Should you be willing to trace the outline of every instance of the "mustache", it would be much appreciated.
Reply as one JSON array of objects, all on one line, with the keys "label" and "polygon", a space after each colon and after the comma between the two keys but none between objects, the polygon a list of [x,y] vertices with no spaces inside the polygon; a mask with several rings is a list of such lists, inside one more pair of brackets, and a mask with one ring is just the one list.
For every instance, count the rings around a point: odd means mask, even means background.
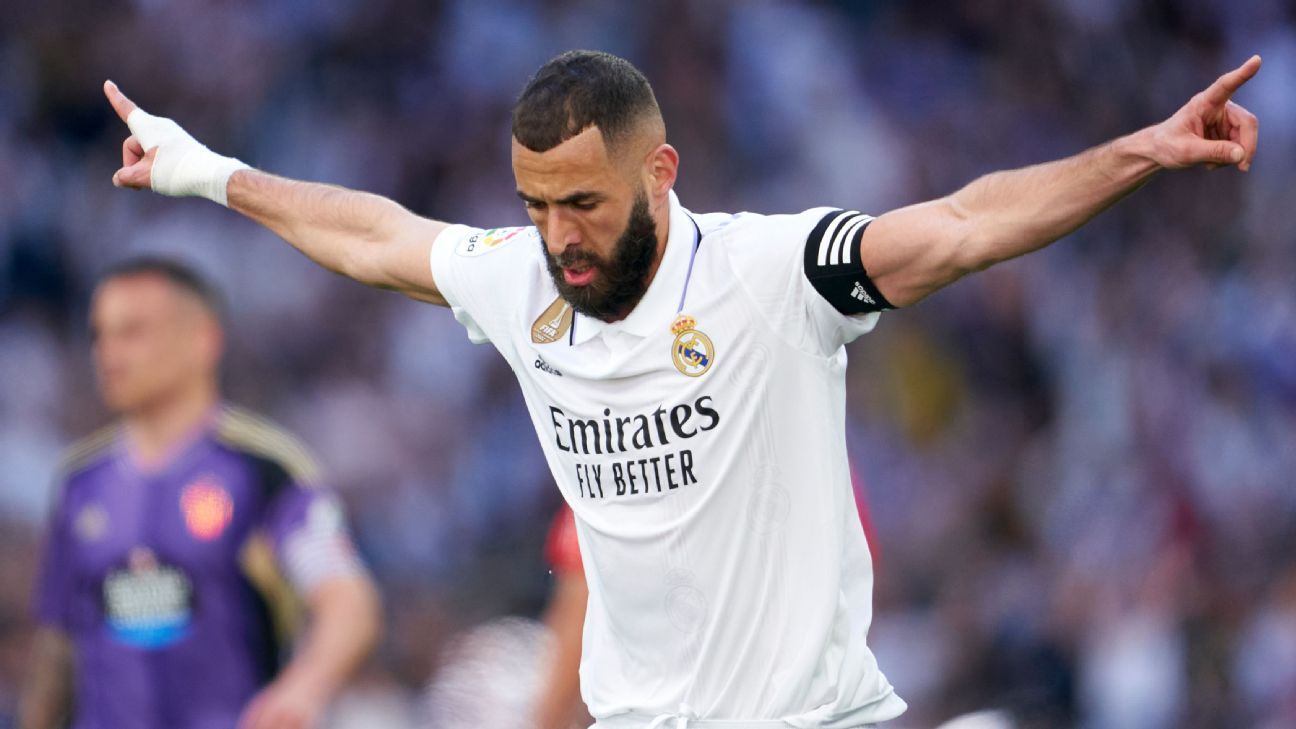
[{"label": "mustache", "polygon": [[569,268],[581,264],[586,264],[593,267],[605,268],[605,263],[601,257],[589,251],[582,248],[569,248],[557,256],[551,256],[552,261],[562,268]]}]

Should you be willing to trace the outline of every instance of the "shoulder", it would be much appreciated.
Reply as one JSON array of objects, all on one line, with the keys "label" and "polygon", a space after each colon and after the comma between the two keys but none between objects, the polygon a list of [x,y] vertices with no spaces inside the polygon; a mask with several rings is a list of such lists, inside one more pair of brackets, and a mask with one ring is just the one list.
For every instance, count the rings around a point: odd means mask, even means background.
[{"label": "shoulder", "polygon": [[751,212],[698,214],[693,216],[704,238],[732,252],[749,253],[769,248],[802,250],[801,246],[807,243],[816,229],[827,217],[830,221],[834,214],[844,212],[834,208],[821,207],[793,213],[767,214]]},{"label": "shoulder", "polygon": [[557,294],[548,271],[543,241],[535,226],[482,229],[458,225],[445,229],[432,247],[432,270],[438,289],[452,309],[455,317],[467,330],[470,340],[476,343],[493,342],[500,347],[519,326],[530,325],[531,318],[544,311]]},{"label": "shoulder", "polygon": [[693,216],[703,237],[703,249],[710,247],[712,256],[723,256],[745,284],[765,281],[770,285],[783,286],[787,276],[800,271],[802,260],[811,246],[811,240],[818,234],[825,218],[830,219],[841,210],[823,207],[793,213],[767,214],[750,212],[728,213],[712,213]]},{"label": "shoulder", "polygon": [[246,457],[265,470],[268,480],[280,483],[290,481],[305,486],[319,485],[321,471],[314,456],[298,438],[282,427],[268,419],[236,406],[224,406],[217,416],[213,436],[222,446]]},{"label": "shoulder", "polygon": [[77,441],[64,450],[60,457],[55,473],[55,482],[65,487],[82,476],[99,468],[108,460],[112,448],[119,440],[122,430],[120,424],[114,424],[104,427]]},{"label": "shoulder", "polygon": [[537,228],[530,226],[504,227],[483,229],[464,226],[456,226],[464,229],[457,232],[455,254],[464,257],[476,257],[499,251],[516,251],[525,246],[527,242],[538,243],[540,238]]},{"label": "shoulder", "polygon": [[533,226],[479,228],[466,225],[452,225],[443,231],[434,242],[432,255],[435,269],[439,260],[445,266],[483,268],[493,268],[527,266],[542,263],[542,241],[538,230]]},{"label": "shoulder", "polygon": [[542,282],[547,277],[542,238],[535,227],[476,228],[464,225],[453,225],[442,232],[432,245],[431,264],[438,288],[451,306],[470,310],[475,317],[488,313],[501,291],[516,291],[518,286],[528,286],[533,282]]}]

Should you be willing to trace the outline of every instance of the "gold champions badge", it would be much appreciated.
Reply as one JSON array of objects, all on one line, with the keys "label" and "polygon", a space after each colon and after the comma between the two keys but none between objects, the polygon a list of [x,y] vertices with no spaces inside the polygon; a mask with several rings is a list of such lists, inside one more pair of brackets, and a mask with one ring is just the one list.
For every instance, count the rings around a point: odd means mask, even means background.
[{"label": "gold champions badge", "polygon": [[553,302],[540,316],[534,323],[531,332],[531,338],[534,343],[543,344],[555,342],[564,337],[570,329],[573,321],[573,312],[570,305],[560,297]]},{"label": "gold champions badge", "polygon": [[691,377],[701,376],[709,369],[715,358],[715,348],[708,336],[696,329],[697,323],[693,317],[681,314],[675,320],[671,326],[671,331],[676,335],[672,344],[671,353],[673,363],[680,372]]}]

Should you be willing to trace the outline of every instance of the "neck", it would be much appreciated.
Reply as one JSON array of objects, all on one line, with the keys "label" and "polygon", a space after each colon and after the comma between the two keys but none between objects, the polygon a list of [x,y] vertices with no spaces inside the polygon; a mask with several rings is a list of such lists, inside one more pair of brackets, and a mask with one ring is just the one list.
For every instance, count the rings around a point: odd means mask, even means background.
[{"label": "neck", "polygon": [[657,247],[653,263],[648,276],[648,285],[652,283],[664,257],[670,232],[670,206],[665,204],[659,214],[656,223]]},{"label": "neck", "polygon": [[142,467],[156,466],[162,462],[204,425],[219,400],[215,382],[200,382],[127,413],[124,418],[127,442],[133,455]]}]

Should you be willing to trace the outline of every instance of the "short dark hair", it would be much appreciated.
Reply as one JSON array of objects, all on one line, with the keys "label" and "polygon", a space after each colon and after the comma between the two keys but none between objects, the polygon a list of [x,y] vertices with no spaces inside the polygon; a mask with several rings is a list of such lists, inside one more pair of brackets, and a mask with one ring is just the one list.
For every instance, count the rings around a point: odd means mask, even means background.
[{"label": "short dark hair", "polygon": [[512,118],[512,133],[519,143],[535,153],[548,151],[593,125],[599,127],[609,147],[621,141],[642,119],[661,116],[652,88],[642,73],[626,60],[605,52],[576,50],[563,53],[544,64],[529,81],[514,106]]},{"label": "short dark hair", "polygon": [[154,275],[159,276],[184,293],[192,295],[217,319],[222,319],[225,311],[225,301],[219,290],[195,269],[174,259],[156,255],[140,255],[117,262],[105,269],[98,279],[99,285],[113,279],[137,275]]}]

